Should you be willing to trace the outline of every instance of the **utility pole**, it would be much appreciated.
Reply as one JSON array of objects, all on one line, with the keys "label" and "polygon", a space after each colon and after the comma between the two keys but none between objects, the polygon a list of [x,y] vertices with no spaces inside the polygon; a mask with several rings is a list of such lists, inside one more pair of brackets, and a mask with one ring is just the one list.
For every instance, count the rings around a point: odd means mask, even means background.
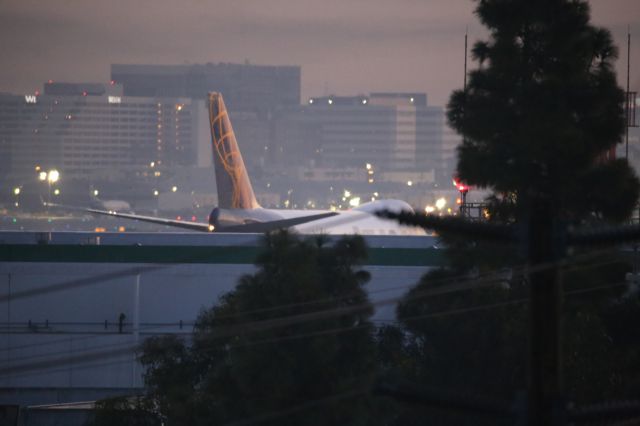
[{"label": "utility pole", "polygon": [[558,246],[557,232],[563,232],[556,228],[555,215],[550,200],[533,199],[530,204],[527,241],[529,276],[530,280],[529,325],[528,388],[528,426],[548,426],[561,424],[564,405],[563,396],[562,351],[562,313],[563,293],[559,267],[559,261],[562,255],[562,248]]}]

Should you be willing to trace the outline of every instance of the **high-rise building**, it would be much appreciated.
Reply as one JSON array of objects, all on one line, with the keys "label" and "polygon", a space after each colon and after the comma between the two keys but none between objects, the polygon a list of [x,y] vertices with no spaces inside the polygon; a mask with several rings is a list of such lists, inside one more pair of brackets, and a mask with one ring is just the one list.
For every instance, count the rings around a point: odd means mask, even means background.
[{"label": "high-rise building", "polygon": [[426,93],[373,93],[369,95],[343,97],[339,96],[329,96],[309,99],[307,105],[286,113],[277,121],[276,146],[269,147],[275,154],[276,160],[281,162],[303,160],[310,166],[334,168],[362,168],[369,164],[378,172],[406,171],[434,171],[435,175],[443,174],[444,151],[443,140],[444,116],[442,107],[428,106]]},{"label": "high-rise building", "polygon": [[189,98],[158,98],[130,97],[122,95],[122,87],[114,83],[107,84],[57,83],[45,83],[44,94],[20,95],[0,94],[0,171],[2,177],[17,181],[34,177],[34,167],[46,169],[55,168],[67,178],[83,179],[91,176],[142,170],[152,163],[166,167],[198,165],[199,153],[207,150],[198,144],[208,144],[208,117],[203,101]]},{"label": "high-rise building", "polygon": [[111,79],[124,86],[124,96],[159,97],[186,97],[205,100],[208,92],[215,91],[221,92],[230,111],[252,111],[265,114],[277,109],[299,106],[300,102],[301,70],[299,66],[275,66],[221,63],[209,63],[205,64],[175,65],[135,65],[115,64],[111,65]]}]

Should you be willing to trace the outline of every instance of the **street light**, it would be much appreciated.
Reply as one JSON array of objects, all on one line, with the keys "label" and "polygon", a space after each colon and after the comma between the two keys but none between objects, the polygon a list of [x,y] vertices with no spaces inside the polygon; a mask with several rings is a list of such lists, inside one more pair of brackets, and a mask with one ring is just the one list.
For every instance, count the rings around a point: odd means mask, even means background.
[{"label": "street light", "polygon": [[[51,200],[51,186],[58,181],[60,177],[60,173],[55,169],[51,169],[48,173],[46,172],[39,172],[39,179],[42,181],[46,180],[48,184],[48,197],[47,204],[50,204]],[[59,194],[59,190],[55,190],[58,191],[57,195]]]},{"label": "street light", "polygon": [[60,176],[59,172],[55,169],[53,169],[49,171],[48,176],[48,182],[52,184],[58,181]]}]

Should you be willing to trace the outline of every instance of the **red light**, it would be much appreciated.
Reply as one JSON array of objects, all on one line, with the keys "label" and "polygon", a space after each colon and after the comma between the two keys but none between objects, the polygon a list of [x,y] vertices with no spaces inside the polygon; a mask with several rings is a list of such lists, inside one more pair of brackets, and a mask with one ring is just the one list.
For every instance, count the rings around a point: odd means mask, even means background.
[{"label": "red light", "polygon": [[53,80],[49,79],[48,82],[48,84],[53,84]]},{"label": "red light", "polygon": [[110,83],[110,85],[115,85],[115,81],[113,80],[111,80]]},{"label": "red light", "polygon": [[191,218],[192,221],[196,221],[197,219],[197,218],[194,214]]},{"label": "red light", "polygon": [[40,91],[38,90],[36,90],[35,93],[36,96],[39,96],[40,95]]},{"label": "red light", "polygon": [[86,96],[89,94],[85,91],[83,91],[82,94],[82,96]]},{"label": "red light", "polygon": [[177,216],[176,219],[177,220],[179,221],[183,219],[182,218],[181,216]]},{"label": "red light", "polygon": [[460,205],[462,202],[461,198],[457,198],[456,200],[456,204]]}]

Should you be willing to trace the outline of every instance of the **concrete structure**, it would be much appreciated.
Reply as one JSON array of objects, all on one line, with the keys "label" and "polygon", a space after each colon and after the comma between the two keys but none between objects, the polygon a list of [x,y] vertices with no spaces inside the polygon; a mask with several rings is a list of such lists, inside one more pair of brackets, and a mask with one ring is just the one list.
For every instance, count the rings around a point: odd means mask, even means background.
[{"label": "concrete structure", "polygon": [[158,173],[154,167],[169,168],[174,166],[211,165],[205,159],[210,157],[208,118],[203,101],[186,98],[147,98],[122,96],[122,87],[116,84],[49,83],[45,84],[44,94],[11,95],[0,94],[0,178],[20,183],[32,180],[36,177],[35,167],[39,166],[44,170],[57,169],[62,177],[73,179],[88,179],[97,175],[132,173]]},{"label": "concrete structure", "polygon": [[[143,386],[140,366],[136,360],[135,347],[147,337],[160,333],[169,333],[188,336],[200,310],[213,305],[220,295],[233,289],[240,276],[254,271],[253,261],[259,250],[260,235],[242,234],[141,234],[0,232],[0,388],[0,405],[28,406],[93,400],[112,395],[136,393]],[[370,261],[362,267],[371,273],[372,279],[367,287],[376,309],[375,319],[392,320],[395,303],[429,268],[440,264],[440,252],[433,247],[434,237],[367,237]]]}]

